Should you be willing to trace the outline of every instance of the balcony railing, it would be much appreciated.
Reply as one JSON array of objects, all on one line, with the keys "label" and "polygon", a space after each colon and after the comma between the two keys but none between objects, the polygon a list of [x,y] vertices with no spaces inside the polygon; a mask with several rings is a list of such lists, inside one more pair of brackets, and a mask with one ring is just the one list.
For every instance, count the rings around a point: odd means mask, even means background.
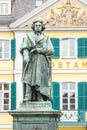
[{"label": "balcony railing", "polygon": [[58,120],[58,125],[61,126],[87,126],[87,111],[83,110],[78,110],[80,111],[76,110],[72,110],[74,111],[68,110],[66,111],[62,110],[61,111],[63,114],[59,121]]}]

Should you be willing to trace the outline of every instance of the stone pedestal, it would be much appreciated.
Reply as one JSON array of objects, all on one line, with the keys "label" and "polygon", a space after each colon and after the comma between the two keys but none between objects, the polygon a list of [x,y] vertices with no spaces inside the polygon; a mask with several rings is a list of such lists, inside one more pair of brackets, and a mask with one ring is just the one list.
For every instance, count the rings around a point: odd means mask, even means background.
[{"label": "stone pedestal", "polygon": [[9,111],[10,115],[14,116],[13,117],[13,130],[58,130],[57,121],[59,117],[60,119],[61,113],[60,111],[53,110],[51,106],[51,103],[49,102],[31,102],[29,103],[21,104],[19,108],[15,110]]}]

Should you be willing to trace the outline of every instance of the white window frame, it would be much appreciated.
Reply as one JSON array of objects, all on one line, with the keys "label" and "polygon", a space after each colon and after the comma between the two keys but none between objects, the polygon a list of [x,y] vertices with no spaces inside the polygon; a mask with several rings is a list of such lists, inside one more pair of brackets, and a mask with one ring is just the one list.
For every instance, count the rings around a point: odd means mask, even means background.
[{"label": "white window frame", "polygon": [[[68,59],[77,58],[77,38],[75,37],[69,36],[64,37],[60,38],[60,58],[63,58],[66,59],[64,58]],[[69,41],[69,39],[67,44],[68,46],[68,55],[67,56],[63,55],[63,52],[62,45],[63,47],[62,43],[62,39],[67,39],[65,38],[70,39],[75,39],[75,44],[74,42],[75,46],[75,54],[74,52],[75,55],[74,56],[70,56],[70,52],[69,47],[70,49],[69,43],[70,45]]]},{"label": "white window frame", "polygon": [[[78,86],[77,88],[78,83],[75,81],[61,81],[60,86],[60,93],[61,91],[60,96],[60,108],[63,114],[63,115],[60,119],[62,123],[62,121],[65,122],[70,122],[73,121],[71,122],[76,121],[78,120],[78,109],[77,111],[78,105],[78,95],[77,97],[78,93]],[[75,83],[75,109],[70,110],[70,109],[65,110],[63,109],[63,105],[62,98],[63,100],[62,93],[63,95],[62,83]],[[74,92],[74,90],[70,91],[66,90],[66,92],[71,93],[69,92]],[[68,101],[70,99],[69,97]],[[69,104],[68,106],[70,106]]]},{"label": "white window frame", "polygon": [[[78,107],[77,94],[77,82],[71,81],[64,81],[60,83],[60,93],[61,91],[60,96],[60,109],[63,110],[63,109],[62,105],[63,107],[63,105],[62,98],[63,100],[62,93],[64,92],[62,88],[62,83],[75,83],[75,109],[76,111]],[[68,109],[69,111],[70,109],[70,104],[68,104],[68,105]],[[71,91],[67,91],[70,89],[66,90],[69,94],[70,92]],[[68,98],[68,102],[69,100],[71,98]],[[68,111],[66,110],[64,110],[64,111]],[[73,110],[71,110],[71,111],[75,111]],[[73,91],[72,90],[72,92],[73,92]],[[69,97],[70,97],[70,96],[69,95]]]},{"label": "white window frame", "polygon": [[[4,4],[3,8],[3,9],[2,13],[0,9],[0,15],[11,15],[11,0],[0,0],[0,4]],[[5,4],[8,4],[8,13],[6,10],[6,5]]]},{"label": "white window frame", "polygon": [[36,0],[36,5],[35,6],[37,7],[41,5],[42,5],[42,0]]},{"label": "white window frame", "polygon": [[[11,90],[11,86],[10,83],[6,82],[0,82],[1,85],[2,83],[2,87],[3,89],[1,91],[0,89],[0,93],[2,93],[2,110],[1,108],[0,112],[8,112],[6,111],[10,110],[11,104],[11,92],[10,94]],[[3,101],[4,97],[4,92],[8,92],[9,94],[9,109],[8,110],[4,110],[4,99]],[[4,83],[5,84],[9,84],[9,90],[4,90]]]},{"label": "white window frame", "polygon": [[[10,57],[6,58],[3,56],[1,57],[3,58],[0,58],[0,62],[2,60],[10,60],[11,56],[11,39],[0,39],[1,42],[2,40],[2,44],[5,44],[4,41],[9,41],[9,50],[8,54],[9,52],[9,56]],[[2,47],[2,56],[3,54],[4,56],[4,45],[2,45],[3,49]]]}]

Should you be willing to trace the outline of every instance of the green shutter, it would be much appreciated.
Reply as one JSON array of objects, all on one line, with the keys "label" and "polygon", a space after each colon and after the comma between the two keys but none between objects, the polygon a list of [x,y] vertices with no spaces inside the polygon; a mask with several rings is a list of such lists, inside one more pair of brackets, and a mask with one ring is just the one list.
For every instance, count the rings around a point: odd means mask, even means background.
[{"label": "green shutter", "polygon": [[85,116],[85,112],[87,109],[87,82],[81,82],[79,83],[78,84],[78,114],[79,116],[78,117],[79,119],[84,121]]},{"label": "green shutter", "polygon": [[87,82],[85,82],[85,110],[87,110]]},{"label": "green shutter", "polygon": [[12,82],[14,83],[11,83],[11,110],[17,109],[16,108],[16,82]]},{"label": "green shutter", "polygon": [[11,40],[11,58],[13,61],[16,57],[16,39],[15,38]]},{"label": "green shutter", "polygon": [[78,83],[78,110],[84,110],[85,108],[85,82],[82,82]]},{"label": "green shutter", "polygon": [[53,59],[54,58],[58,58],[59,56],[60,51],[59,44],[60,40],[57,38],[51,38],[51,41],[53,45],[55,53],[54,51]]},{"label": "green shutter", "polygon": [[87,82],[81,82],[79,83],[78,84],[78,109],[87,110]]},{"label": "green shutter", "polygon": [[53,86],[52,84],[53,88],[52,91],[53,93],[52,98],[53,96],[52,103],[52,108],[58,110],[60,109],[60,87],[58,82],[53,82]]},{"label": "green shutter", "polygon": [[78,38],[78,58],[83,58],[87,57],[87,38]]},{"label": "green shutter", "polygon": [[85,57],[87,57],[87,38],[85,38]]}]

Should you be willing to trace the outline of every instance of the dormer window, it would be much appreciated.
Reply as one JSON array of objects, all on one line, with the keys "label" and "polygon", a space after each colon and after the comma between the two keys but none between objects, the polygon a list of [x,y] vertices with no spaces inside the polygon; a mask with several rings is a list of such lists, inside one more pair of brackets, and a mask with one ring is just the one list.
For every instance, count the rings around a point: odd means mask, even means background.
[{"label": "dormer window", "polygon": [[42,6],[42,0],[36,0],[36,7],[40,6],[41,4]]},{"label": "dormer window", "polygon": [[11,0],[0,0],[0,15],[11,15]]}]

